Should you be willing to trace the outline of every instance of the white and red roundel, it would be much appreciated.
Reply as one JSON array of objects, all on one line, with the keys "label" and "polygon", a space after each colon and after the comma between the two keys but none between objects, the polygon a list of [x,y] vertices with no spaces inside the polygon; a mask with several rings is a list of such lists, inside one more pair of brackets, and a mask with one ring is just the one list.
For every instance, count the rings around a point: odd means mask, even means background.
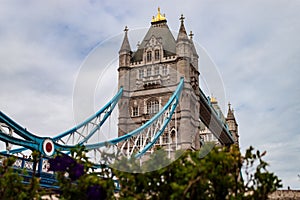
[{"label": "white and red roundel", "polygon": [[48,156],[52,156],[54,152],[54,150],[55,150],[53,141],[50,139],[45,139],[43,143],[43,149],[44,153]]}]

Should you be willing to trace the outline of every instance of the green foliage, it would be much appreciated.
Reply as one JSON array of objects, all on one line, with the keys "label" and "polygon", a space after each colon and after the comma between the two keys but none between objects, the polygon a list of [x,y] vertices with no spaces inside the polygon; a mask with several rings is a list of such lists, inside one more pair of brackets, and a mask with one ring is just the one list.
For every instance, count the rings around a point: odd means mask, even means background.
[{"label": "green foliage", "polygon": [[[23,183],[24,179],[23,176],[27,176],[28,178],[28,174],[25,170],[15,169],[12,167],[16,160],[16,157],[11,156],[7,158],[1,158],[2,160],[2,164],[0,167],[0,195],[1,199],[14,200],[24,200],[39,199],[43,193],[40,188],[38,179],[35,176],[35,171],[30,179],[30,180],[29,184],[25,184]],[[33,155],[34,162],[37,163],[39,158],[39,154],[35,152],[31,155]]]},{"label": "green foliage", "polygon": [[[109,154],[103,154],[104,163],[97,169],[89,160],[83,147],[79,146],[72,150],[69,158],[65,155],[59,154],[52,161],[61,156],[61,159],[67,158],[68,166],[54,165],[60,169],[55,172],[58,181],[59,191],[56,195],[59,199],[115,199],[115,187],[111,177],[114,175],[117,177],[121,188],[117,195],[122,199],[197,199],[201,200],[246,199],[267,199],[269,194],[281,187],[280,181],[274,173],[270,173],[267,169],[268,165],[263,159],[265,152],[255,151],[252,146],[246,151],[245,156],[242,156],[238,148],[234,146],[223,148],[214,148],[208,153],[211,147],[205,147],[199,152],[185,151],[180,158],[173,162],[168,159],[165,151],[158,151],[140,166],[140,160],[123,158],[119,159],[113,157],[113,169],[108,168]],[[3,160],[0,169],[0,195],[1,199],[40,199],[43,194],[53,194],[54,191],[41,189],[34,171],[29,184],[23,184],[24,178],[18,174],[29,175],[24,171],[17,171],[12,167],[17,158],[9,157]],[[32,155],[35,165],[40,158],[40,154],[35,151]],[[83,166],[82,173],[73,175],[76,166]],[[65,166],[65,170],[60,170]],[[137,173],[142,171],[146,173]],[[158,168],[158,170],[151,171]],[[241,173],[244,177],[244,181]]]},{"label": "green foliage", "polygon": [[[78,199],[82,200],[87,199],[91,199],[89,192],[90,188],[97,187],[101,188],[101,192],[99,199],[113,199],[113,196],[115,187],[113,182],[111,178],[104,178],[109,176],[109,173],[107,169],[103,169],[97,172],[96,173],[96,169],[92,168],[94,165],[89,161],[87,155],[86,157],[86,152],[83,146],[78,146],[71,151],[71,156],[75,161],[76,163],[84,166],[84,173],[78,179],[74,180],[69,175],[73,172],[71,168],[64,171],[60,171],[56,172],[60,194],[56,195],[60,199],[69,200],[74,199]],[[60,156],[59,154],[56,156]]]},{"label": "green foliage", "polygon": [[[206,156],[202,158],[203,152],[186,152],[178,159],[168,166],[152,172],[142,173],[132,173],[116,170],[113,171],[120,180],[121,190],[119,194],[122,199],[207,199],[211,200],[224,199],[267,199],[268,194],[274,191],[281,186],[278,177],[266,170],[267,163],[262,160],[262,156],[259,152],[253,153],[253,149],[251,146],[247,151],[245,157],[242,157],[238,148],[234,146],[227,148],[215,148]],[[166,162],[167,158],[159,155],[151,161],[145,162],[143,166],[145,169],[153,165],[154,159],[158,166],[161,162]],[[241,176],[241,169],[244,169],[248,177],[245,183]],[[138,159],[135,162],[131,161],[130,165],[138,165]],[[124,160],[120,163],[127,164]],[[245,164],[244,168],[241,167]]]},{"label": "green foliage", "polygon": [[278,188],[282,186],[280,182],[282,181],[278,179],[278,178],[274,173],[270,173],[267,169],[268,163],[262,160],[262,157],[267,153],[263,151],[262,155],[258,149],[254,154],[254,148],[250,147],[246,152],[244,159],[245,165],[245,172],[246,176],[245,185],[245,189],[248,194],[251,194],[248,199],[267,199],[269,193],[273,192]]}]

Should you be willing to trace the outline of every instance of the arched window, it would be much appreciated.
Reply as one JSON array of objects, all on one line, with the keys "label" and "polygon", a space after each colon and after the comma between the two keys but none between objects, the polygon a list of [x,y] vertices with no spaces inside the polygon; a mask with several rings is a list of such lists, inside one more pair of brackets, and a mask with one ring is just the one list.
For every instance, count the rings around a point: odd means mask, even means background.
[{"label": "arched window", "polygon": [[171,131],[171,137],[172,143],[175,143],[176,141],[177,133],[176,135],[176,130],[173,128]]},{"label": "arched window", "polygon": [[147,62],[151,62],[152,58],[152,52],[151,51],[147,51],[147,58],[146,56]]},{"label": "arched window", "polygon": [[158,100],[154,99],[147,102],[147,113],[150,114],[154,114],[158,112],[159,110],[159,104]]},{"label": "arched window", "polygon": [[155,59],[156,61],[160,59],[160,51],[159,50],[155,50],[155,54],[153,55],[155,55]]}]

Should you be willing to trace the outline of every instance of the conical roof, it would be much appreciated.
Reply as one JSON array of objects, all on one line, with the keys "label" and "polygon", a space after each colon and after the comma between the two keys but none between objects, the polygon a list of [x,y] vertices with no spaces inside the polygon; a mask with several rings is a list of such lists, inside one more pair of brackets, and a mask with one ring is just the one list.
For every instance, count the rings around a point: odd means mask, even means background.
[{"label": "conical roof", "polygon": [[128,34],[127,36],[128,30],[129,30],[127,26],[126,26],[124,30],[125,34],[124,37],[119,53],[124,52],[130,52],[131,50],[130,43],[129,45]]},{"label": "conical roof", "polygon": [[193,35],[194,35],[191,30],[189,35],[190,37],[190,39],[192,50],[193,55],[199,57],[196,49],[193,41]]},{"label": "conical roof", "polygon": [[181,21],[181,23],[177,39],[177,42],[181,40],[188,40],[188,38],[186,30],[184,24],[184,19],[185,19],[182,14],[180,19]]},{"label": "conical roof", "polygon": [[229,102],[228,107],[228,109],[227,118],[225,119],[230,120],[235,120],[235,118],[234,113],[232,108],[231,110],[231,105]]}]

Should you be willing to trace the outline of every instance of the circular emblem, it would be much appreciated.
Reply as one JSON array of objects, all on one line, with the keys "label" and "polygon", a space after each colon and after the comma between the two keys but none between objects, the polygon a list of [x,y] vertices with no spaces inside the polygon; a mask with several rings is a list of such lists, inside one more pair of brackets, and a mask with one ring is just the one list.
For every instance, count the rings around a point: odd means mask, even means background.
[{"label": "circular emblem", "polygon": [[54,152],[54,144],[52,140],[50,139],[45,139],[43,143],[43,149],[44,153],[48,156],[52,156]]}]

